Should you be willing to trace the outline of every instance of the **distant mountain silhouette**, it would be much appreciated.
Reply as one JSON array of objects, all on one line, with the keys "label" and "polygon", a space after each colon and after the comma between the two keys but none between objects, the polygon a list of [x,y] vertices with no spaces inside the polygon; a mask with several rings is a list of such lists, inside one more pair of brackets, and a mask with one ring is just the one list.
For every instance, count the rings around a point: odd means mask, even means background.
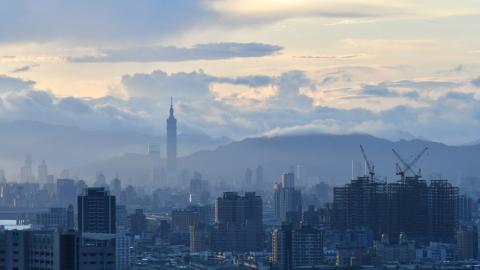
[{"label": "distant mountain silhouette", "polygon": [[[448,146],[443,144],[421,140],[404,140],[393,142],[367,135],[356,134],[346,135],[336,135],[319,134],[315,135],[307,135],[272,137],[251,138],[221,146],[214,150],[203,150],[179,159],[179,166],[191,172],[198,171],[202,173],[205,178],[215,181],[223,180],[229,182],[242,181],[246,167],[254,169],[258,165],[263,165],[265,174],[265,181],[272,182],[278,179],[280,174],[289,169],[290,165],[300,164],[305,174],[315,181],[321,180],[333,183],[342,183],[350,180],[352,172],[352,159],[354,163],[355,175],[364,173],[364,164],[359,147],[361,143],[366,150],[368,157],[375,166],[378,178],[383,179],[387,176],[389,181],[393,181],[399,178],[395,174],[395,165],[397,161],[392,152],[392,148],[396,149],[399,153],[409,160],[425,147],[430,148],[414,169],[421,168],[424,178],[447,178],[455,181],[464,176],[480,176],[480,163],[478,157],[480,157],[480,145],[458,146]],[[83,169],[88,171],[100,168],[111,170],[120,170],[127,174],[127,178],[136,178],[135,172],[140,173],[148,170],[147,162],[139,162],[145,156],[133,155],[126,155],[99,163],[93,163]]]},{"label": "distant mountain silhouette", "polygon": [[[19,169],[27,154],[31,154],[34,161],[34,174],[41,159],[46,159],[47,163],[55,174],[62,168],[75,168],[99,160],[107,160],[125,153],[146,153],[148,143],[160,143],[162,156],[165,154],[165,140],[163,136],[151,136],[133,132],[88,131],[73,127],[49,124],[33,121],[16,121],[12,122],[0,122],[0,168],[4,168],[9,176],[19,174]],[[227,138],[212,138],[205,135],[191,134],[180,134],[178,139],[180,145],[179,149],[180,155],[186,155],[202,149],[214,149],[218,146],[232,141]]]}]

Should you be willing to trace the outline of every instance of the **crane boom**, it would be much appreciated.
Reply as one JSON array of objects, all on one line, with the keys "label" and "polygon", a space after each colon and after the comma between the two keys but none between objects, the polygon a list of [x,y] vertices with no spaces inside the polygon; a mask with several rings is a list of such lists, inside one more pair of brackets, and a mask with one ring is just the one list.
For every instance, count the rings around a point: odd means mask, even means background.
[{"label": "crane boom", "polygon": [[[397,158],[404,166],[403,170],[399,170],[402,172],[399,173],[404,175],[407,170],[411,172],[414,176],[418,177],[420,173],[417,174],[412,168],[424,154],[428,149],[428,147],[425,147],[421,152],[417,154],[413,160],[409,163],[406,162],[395,149],[392,149],[393,152]],[[399,165],[398,167],[397,165],[397,172],[399,169]]]},{"label": "crane boom", "polygon": [[365,151],[362,145],[360,145],[361,152],[367,166],[368,170],[368,171],[372,180],[374,179],[375,172],[374,171],[374,166],[371,165],[370,161],[369,161]]}]

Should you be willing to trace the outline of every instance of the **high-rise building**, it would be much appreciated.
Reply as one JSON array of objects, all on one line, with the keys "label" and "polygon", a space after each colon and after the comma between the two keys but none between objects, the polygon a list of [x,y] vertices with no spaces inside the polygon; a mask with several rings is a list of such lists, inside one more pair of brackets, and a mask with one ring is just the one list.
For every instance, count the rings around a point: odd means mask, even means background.
[{"label": "high-rise building", "polygon": [[368,177],[359,177],[342,187],[334,187],[334,201],[333,205],[334,209],[333,224],[334,228],[345,230],[346,229],[352,229],[359,226],[368,226],[379,238],[382,232],[387,230],[387,202],[386,184],[383,182],[377,182]]},{"label": "high-rise building", "polygon": [[107,269],[111,270],[116,269],[116,203],[115,196],[111,196],[108,191],[101,187],[86,188],[83,194],[78,197],[78,229],[80,236],[80,252],[79,261],[80,269],[89,269],[93,270],[100,269],[104,270]]},{"label": "high-rise building", "polygon": [[39,183],[47,183],[48,177],[48,167],[45,161],[46,160],[42,160],[42,162],[38,167],[38,172],[37,179]]},{"label": "high-rise building", "polygon": [[334,187],[334,195],[332,224],[334,228],[343,230],[350,229],[360,226],[366,226],[372,230],[375,239],[379,240],[383,234],[387,234],[391,240],[397,241],[399,233],[404,233],[417,243],[424,244],[430,241],[445,242],[454,242],[455,229],[458,223],[457,212],[458,188],[454,187],[445,180],[432,180],[429,185],[423,180],[418,177],[406,177],[398,182],[390,183],[376,181],[367,176],[360,177],[341,187]]},{"label": "high-rise building", "polygon": [[94,183],[94,187],[107,187],[107,183],[105,175],[101,171],[97,171],[96,174],[96,179]]},{"label": "high-rise building", "polygon": [[215,224],[212,230],[210,239],[211,243],[211,249],[215,251],[224,251],[243,252],[263,250],[264,242],[263,215],[263,210],[262,199],[253,192],[247,192],[242,196],[235,192],[225,192],[222,197],[218,198],[215,203]]},{"label": "high-rise building", "polygon": [[171,99],[170,109],[169,112],[169,116],[166,121],[167,123],[167,135],[166,139],[167,153],[167,180],[169,184],[174,184],[176,180],[177,176],[177,121],[174,115],[173,103],[173,99]]},{"label": "high-rise building", "polygon": [[[78,238],[76,232],[63,232],[52,230],[47,231],[27,230],[5,230],[0,232],[0,269],[10,269],[27,270],[32,269],[61,270],[68,269],[77,270]],[[88,268],[79,268],[83,270]]]},{"label": "high-rise building", "polygon": [[146,228],[146,217],[143,211],[143,209],[135,209],[135,213],[129,216],[130,226],[130,234],[133,236],[137,235],[141,235],[145,232]]},{"label": "high-rise building", "polygon": [[323,256],[323,236],[320,230],[307,225],[303,225],[297,229],[293,229],[289,224],[284,224],[279,228],[274,230],[272,234],[272,260],[273,268],[277,270],[284,270],[310,268],[321,265]]},{"label": "high-rise building", "polygon": [[129,224],[128,225],[127,211],[125,205],[116,205],[116,212],[115,216],[116,222],[116,237],[115,241],[116,247],[116,270],[126,270],[131,268],[132,258],[133,254],[132,248],[133,244],[133,240],[132,236],[128,230]]},{"label": "high-rise building", "polygon": [[284,224],[279,228],[273,230],[272,235],[272,268],[276,270],[292,270],[292,227],[288,224]]},{"label": "high-rise building", "polygon": [[207,180],[203,180],[201,174],[197,172],[195,172],[193,177],[190,181],[190,186],[189,203],[191,204],[195,204],[204,205],[209,203],[210,201],[210,195],[209,191],[208,182]]},{"label": "high-rise building", "polygon": [[[286,222],[289,215],[291,217],[296,216],[301,216],[302,201],[301,196],[301,191],[295,188],[294,183],[295,177],[293,173],[286,173],[282,175],[280,183],[275,184],[274,191],[274,199],[275,215],[277,219],[281,222]],[[297,215],[294,214],[297,213]]]},{"label": "high-rise building", "polygon": [[87,188],[82,195],[78,196],[78,229],[80,233],[100,233],[111,234],[116,232],[116,203],[115,196],[111,196],[109,192],[103,188],[94,187],[96,188]]},{"label": "high-rise building", "polygon": [[468,196],[468,195],[463,194],[458,197],[457,211],[459,222],[471,222],[473,219],[474,213],[476,210],[475,203],[474,199]]},{"label": "high-rise building", "polygon": [[75,199],[77,195],[77,190],[75,185],[75,181],[71,179],[57,179],[57,189],[56,187],[57,193],[57,202],[58,206],[63,207],[68,207],[68,205],[77,205],[74,203],[76,203]]},{"label": "high-rise building", "polygon": [[0,169],[0,183],[5,183],[7,181],[6,178],[4,169]]},{"label": "high-rise building", "polygon": [[477,226],[473,223],[468,224],[464,224],[460,225],[456,232],[457,259],[461,260],[478,259],[478,239]]},{"label": "high-rise building", "polygon": [[32,157],[29,155],[28,154],[22,167],[21,166],[20,173],[20,177],[22,182],[33,182],[34,179],[32,169]]},{"label": "high-rise building", "polygon": [[309,225],[313,227],[319,227],[321,219],[320,221],[320,219],[321,215],[320,210],[316,210],[314,205],[309,205],[307,210],[304,211],[302,215],[302,224],[307,225]]},{"label": "high-rise building", "polygon": [[121,180],[119,179],[118,172],[113,180],[112,179],[110,185],[110,189],[112,193],[112,195],[117,196],[119,196],[122,190],[122,187]]},{"label": "high-rise building", "polygon": [[203,252],[208,250],[208,226],[200,223],[200,224],[193,225],[189,227],[189,235],[190,239],[189,244],[191,253]]},{"label": "high-rise building", "polygon": [[245,172],[244,179],[242,185],[242,189],[247,191],[252,189],[252,183],[253,173],[251,169],[249,168],[247,168]]},{"label": "high-rise building", "polygon": [[264,174],[263,167],[260,165],[258,165],[255,171],[255,180],[257,189],[262,190],[263,190],[264,186]]},{"label": "high-rise building", "polygon": [[428,223],[429,241],[441,242],[448,243],[455,242],[455,230],[458,226],[458,216],[457,212],[458,194],[459,190],[446,180],[432,180],[428,188]]}]

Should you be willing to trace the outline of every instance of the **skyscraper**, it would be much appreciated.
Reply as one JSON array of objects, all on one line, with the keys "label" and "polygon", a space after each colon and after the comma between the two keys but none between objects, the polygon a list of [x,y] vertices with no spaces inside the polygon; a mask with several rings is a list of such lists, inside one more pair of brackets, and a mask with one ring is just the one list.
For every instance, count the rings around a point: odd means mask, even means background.
[{"label": "skyscraper", "polygon": [[22,183],[23,182],[31,182],[35,179],[33,179],[32,166],[32,159],[30,155],[28,155],[25,160],[24,164],[21,168],[20,173]]},{"label": "skyscraper", "polygon": [[38,174],[37,178],[38,182],[42,183],[46,183],[47,182],[48,172],[48,167],[45,161],[46,160],[42,160],[42,162],[38,167]]},{"label": "skyscraper", "polygon": [[272,233],[272,268],[278,270],[285,270],[307,268],[313,268],[321,264],[323,255],[323,236],[320,230],[312,227],[303,225],[297,229],[293,229],[290,225],[284,224],[279,228],[275,229]]},{"label": "skyscraper", "polygon": [[80,269],[103,270],[109,269],[113,270],[116,269],[116,203],[115,196],[111,196],[109,192],[102,187],[86,188],[83,194],[78,197],[78,229],[80,236],[80,252],[79,261]]},{"label": "skyscraper", "polygon": [[263,250],[264,237],[263,222],[263,211],[262,198],[253,192],[247,192],[242,196],[235,192],[225,192],[222,197],[218,198],[215,203],[215,223],[211,237],[212,250],[217,251],[224,251],[243,252]]},{"label": "skyscraper", "polygon": [[257,189],[258,189],[262,190],[264,186],[264,182],[263,167],[260,165],[258,165],[256,169],[255,176],[256,174],[256,183]]},{"label": "skyscraper", "polygon": [[87,188],[82,195],[78,196],[78,228],[80,233],[101,233],[110,234],[115,233],[116,229],[116,207],[115,196],[111,196],[109,192],[102,187],[96,187],[94,188]]},{"label": "skyscraper", "polygon": [[275,185],[274,197],[275,209],[275,215],[280,222],[286,222],[288,213],[291,217],[294,212],[295,213],[301,214],[301,206],[302,208],[301,199],[301,191],[294,188],[294,181],[295,177],[293,173],[286,173],[282,175],[281,182]]},{"label": "skyscraper", "polygon": [[169,117],[167,119],[167,136],[166,140],[167,150],[167,182],[171,183],[175,183],[177,174],[177,121],[174,116],[173,101],[172,97],[171,101],[169,113]]}]

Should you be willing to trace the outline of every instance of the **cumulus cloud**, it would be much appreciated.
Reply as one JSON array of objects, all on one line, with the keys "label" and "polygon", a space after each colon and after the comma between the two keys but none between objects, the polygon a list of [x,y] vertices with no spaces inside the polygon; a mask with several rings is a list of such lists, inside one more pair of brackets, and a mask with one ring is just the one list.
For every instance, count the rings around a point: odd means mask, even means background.
[{"label": "cumulus cloud", "polygon": [[[174,96],[180,132],[199,132],[215,136],[227,136],[239,139],[246,136],[309,133],[367,133],[390,139],[400,139],[406,136],[426,138],[447,143],[458,144],[477,140],[480,126],[480,101],[475,96],[475,89],[465,89],[467,83],[432,80],[386,81],[343,90],[351,92],[363,92],[355,101],[355,106],[351,108],[340,107],[338,102],[326,102],[337,98],[337,93],[324,89],[323,78],[313,79],[303,71],[294,70],[274,75],[256,74],[238,77],[217,76],[200,71],[169,73],[157,69],[152,73],[125,75],[121,82],[128,94],[127,98],[108,96],[95,99],[60,97],[35,87],[35,82],[4,76],[0,77],[0,120],[34,120],[57,124],[72,125],[87,129],[131,130],[159,135],[164,129],[164,120],[168,112],[169,96]],[[377,107],[361,105],[364,100],[378,99]],[[312,93],[322,93],[324,102],[317,104]],[[415,100],[419,99],[418,94],[422,97],[423,106],[413,106]],[[399,98],[389,106],[383,108],[380,103]],[[434,91],[436,95],[426,95],[421,91]]]},{"label": "cumulus cloud", "polygon": [[3,75],[0,75],[0,93],[12,91],[18,91],[26,89],[30,89],[34,86],[35,82],[34,81],[24,80],[17,78],[7,76]]},{"label": "cumulus cloud", "polygon": [[67,60],[73,62],[162,62],[174,62],[198,60],[213,60],[246,57],[259,57],[271,55],[279,52],[283,47],[274,45],[259,43],[210,43],[206,44],[199,44],[189,48],[184,48],[172,46],[159,46],[135,48],[117,49],[104,50],[100,51],[99,55],[89,56],[72,57]]}]

